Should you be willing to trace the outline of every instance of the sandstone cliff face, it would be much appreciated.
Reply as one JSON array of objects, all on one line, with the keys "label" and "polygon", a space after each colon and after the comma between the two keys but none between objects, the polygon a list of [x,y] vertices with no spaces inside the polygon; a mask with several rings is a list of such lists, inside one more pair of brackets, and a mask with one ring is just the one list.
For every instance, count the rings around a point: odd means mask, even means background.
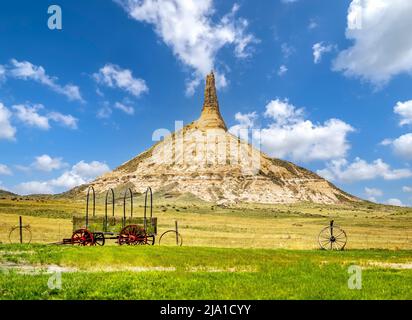
[{"label": "sandstone cliff face", "polygon": [[124,164],[115,170],[95,180],[92,184],[98,193],[104,192],[110,188],[118,188],[125,184],[132,185],[136,192],[144,192],[147,186],[151,186],[154,191],[165,190],[175,193],[190,193],[203,200],[219,203],[253,202],[258,203],[291,203],[305,201],[320,203],[339,203],[343,201],[355,201],[355,198],[341,191],[319,176],[307,170],[285,161],[270,158],[234,136],[222,129],[201,130],[195,122],[157,144],[150,149]]},{"label": "sandstone cliff face", "polygon": [[[324,179],[312,172],[288,162],[276,159],[272,159],[246,142],[228,133],[223,119],[220,114],[213,73],[208,76],[206,83],[205,99],[201,115],[198,120],[167,137],[133,159],[92,182],[97,193],[104,193],[110,188],[118,189],[131,185],[135,192],[143,193],[149,185],[155,191],[166,190],[170,193],[181,194],[189,193],[203,200],[218,203],[234,203],[243,202],[266,203],[290,203],[306,201],[327,204],[334,204],[346,201],[358,201],[358,199],[340,190]],[[81,187],[79,191],[84,191],[86,187]]]}]

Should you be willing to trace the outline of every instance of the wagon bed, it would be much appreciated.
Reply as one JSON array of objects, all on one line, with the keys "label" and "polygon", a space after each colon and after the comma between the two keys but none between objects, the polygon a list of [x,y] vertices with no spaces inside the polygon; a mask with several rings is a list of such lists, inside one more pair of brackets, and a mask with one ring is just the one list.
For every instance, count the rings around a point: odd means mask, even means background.
[{"label": "wagon bed", "polygon": [[95,216],[89,217],[87,226],[86,227],[84,216],[78,215],[74,215],[72,219],[73,228],[73,232],[80,229],[86,229],[92,232],[101,232],[108,235],[115,235],[120,233],[122,229],[128,225],[132,225],[147,226],[143,229],[145,229],[148,235],[157,235],[157,218],[155,217],[150,218],[136,217],[129,217],[125,219],[122,217],[115,217]]}]

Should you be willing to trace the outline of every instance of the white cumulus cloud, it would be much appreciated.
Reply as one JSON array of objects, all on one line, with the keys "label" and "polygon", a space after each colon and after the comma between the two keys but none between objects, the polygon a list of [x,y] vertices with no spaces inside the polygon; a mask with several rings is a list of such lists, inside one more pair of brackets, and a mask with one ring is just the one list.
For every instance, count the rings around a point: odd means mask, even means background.
[{"label": "white cumulus cloud", "polygon": [[370,180],[381,178],[385,180],[398,180],[412,177],[412,171],[406,168],[402,169],[392,169],[391,166],[386,163],[381,159],[377,159],[371,163],[357,157],[352,164],[345,159],[339,159],[330,161],[327,165],[325,169],[319,170],[316,172],[320,175],[329,180],[335,181],[350,182]]},{"label": "white cumulus cloud", "polygon": [[402,189],[402,191],[407,193],[412,192],[412,187],[408,186],[403,186]]},{"label": "white cumulus cloud", "polygon": [[379,189],[375,188],[371,188],[365,187],[365,194],[367,194],[369,196],[374,197],[378,197],[383,196],[383,191]]},{"label": "white cumulus cloud", "polygon": [[398,102],[394,108],[394,112],[400,116],[400,120],[399,124],[402,126],[407,125],[411,125],[412,123],[412,99],[408,101],[402,102]]},{"label": "white cumulus cloud", "polygon": [[43,115],[39,113],[45,109],[44,105],[38,104],[32,105],[25,105],[21,104],[19,105],[15,105],[11,108],[14,110],[16,116],[20,121],[29,126],[45,130],[49,130],[51,126],[50,125],[50,121],[55,122],[63,126],[73,129],[77,129],[78,119],[70,115],[65,115],[58,112],[50,112]]},{"label": "white cumulus cloud", "polygon": [[6,79],[6,70],[4,66],[2,65],[0,65],[0,83]]},{"label": "white cumulus cloud", "polygon": [[11,170],[7,165],[1,164],[0,165],[0,175],[12,175],[12,171]]},{"label": "white cumulus cloud", "polygon": [[0,139],[13,140],[15,139],[16,129],[11,123],[10,121],[12,114],[9,110],[10,109],[6,108],[0,101]]},{"label": "white cumulus cloud", "polygon": [[[253,35],[246,32],[249,22],[245,19],[235,17],[239,7],[236,3],[230,12],[219,20],[213,17],[215,13],[212,0],[206,0],[200,1],[192,0],[116,0],[134,20],[153,25],[156,33],[168,47],[172,50],[174,55],[185,65],[190,67],[193,71],[192,80],[187,82],[187,93],[192,95],[195,88],[209,71],[215,68],[217,52],[227,45],[233,45],[235,56],[239,58],[246,58],[249,54],[248,48],[250,44],[257,41]],[[225,77],[217,72],[217,83],[221,85],[227,84]]]},{"label": "white cumulus cloud", "polygon": [[249,130],[254,127],[256,121],[258,117],[257,113],[255,112],[244,114],[243,114],[239,112],[235,114],[235,118],[238,123],[230,128],[229,131],[234,135],[246,141],[249,139]]},{"label": "white cumulus cloud", "polygon": [[74,117],[71,115],[65,115],[58,112],[49,112],[47,116],[49,119],[53,121],[71,129],[77,129],[78,127],[78,119]]},{"label": "white cumulus cloud", "polygon": [[[269,119],[269,124],[265,127],[258,129],[253,127],[254,120],[256,120],[256,113],[243,115],[237,113],[236,120],[240,123],[230,128],[232,134],[238,135],[239,129],[253,129],[253,139],[261,144],[261,148],[272,157],[283,158],[291,158],[297,161],[329,160],[344,157],[349,149],[350,146],[347,140],[347,135],[354,130],[352,126],[338,119],[330,119],[321,124],[316,124],[309,120],[304,119],[304,110],[301,108],[297,108],[286,100],[275,99],[271,101],[266,105],[265,118]],[[247,123],[246,119],[253,120]]]},{"label": "white cumulus cloud", "polygon": [[53,189],[54,191],[52,192],[55,192],[55,188],[60,188],[60,190],[68,190],[77,186],[84,184],[87,180],[71,171],[67,171],[62,174],[62,175],[55,179],[51,180],[47,182]]},{"label": "white cumulus cloud", "polygon": [[396,198],[390,198],[392,199],[388,199],[386,203],[389,205],[402,207],[405,206],[402,202],[402,201]]},{"label": "white cumulus cloud", "polygon": [[311,30],[315,29],[319,26],[317,21],[314,19],[310,19],[308,26],[308,29]]},{"label": "white cumulus cloud", "polygon": [[280,77],[286,74],[288,70],[287,66],[283,65],[282,64],[279,68],[278,72],[277,73],[279,77],[280,75]]},{"label": "white cumulus cloud", "polygon": [[140,96],[144,93],[148,92],[148,88],[146,84],[145,80],[138,78],[134,78],[131,70],[127,69],[123,69],[119,66],[114,64],[107,64],[100,69],[97,73],[93,74],[94,79],[99,83],[107,86],[113,88],[118,88],[123,90],[131,94],[136,97]]},{"label": "white cumulus cloud", "polygon": [[74,165],[73,165],[71,169],[64,172],[57,178],[45,181],[31,181],[22,183],[14,188],[15,192],[25,195],[30,194],[53,194],[59,192],[63,192],[75,187],[89,182],[98,176],[99,176],[111,170],[105,163],[97,161],[93,161],[89,163],[81,161]]},{"label": "white cumulus cloud", "polygon": [[35,158],[35,162],[31,165],[36,169],[42,171],[49,172],[60,169],[66,166],[67,164],[63,162],[63,158],[53,158],[46,154],[45,154]]},{"label": "white cumulus cloud", "polygon": [[88,180],[95,177],[103,174],[107,172],[111,169],[107,166],[107,164],[97,161],[93,161],[89,163],[88,163],[84,161],[81,161],[72,167],[72,171],[74,174],[84,178],[84,179]]},{"label": "white cumulus cloud", "polygon": [[396,154],[401,157],[409,160],[412,159],[412,133],[408,133],[408,134],[403,135],[396,139],[395,140],[387,139],[381,142],[381,144],[387,146],[391,146],[395,154]]},{"label": "white cumulus cloud", "polygon": [[30,62],[26,61],[19,61],[13,58],[10,65],[6,71],[6,75],[10,75],[12,77],[23,80],[30,80],[35,81],[44,85],[48,87],[54,91],[60,94],[64,95],[70,100],[77,100],[83,102],[79,87],[71,84],[69,84],[62,86],[57,83],[58,79],[57,77],[53,77],[48,75],[43,67],[35,65]]},{"label": "white cumulus cloud", "polygon": [[405,73],[410,74],[412,71],[412,39],[409,30],[412,30],[412,1],[398,0],[353,0],[350,5],[348,13],[348,23],[346,31],[346,37],[354,42],[352,46],[340,52],[334,63],[333,69],[337,71],[342,71],[346,75],[360,78],[369,81],[378,86],[384,85],[396,75]]},{"label": "white cumulus cloud", "polygon": [[129,115],[133,115],[135,111],[133,107],[125,104],[124,103],[116,102],[114,106],[115,108],[120,110]]},{"label": "white cumulus cloud", "polygon": [[28,106],[24,105],[14,105],[12,108],[15,112],[16,117],[21,121],[27,125],[33,127],[40,128],[38,129],[48,130],[50,127],[49,123],[49,119],[45,116],[40,115],[38,112],[45,107],[41,105]]},{"label": "white cumulus cloud", "polygon": [[303,120],[304,110],[301,108],[297,109],[294,105],[290,104],[288,100],[283,100],[277,99],[269,102],[266,106],[266,110],[264,114],[265,116],[273,119],[277,125],[281,125],[292,124],[300,122]]},{"label": "white cumulus cloud", "polygon": [[101,105],[102,105],[100,109],[98,111],[96,116],[100,119],[106,119],[110,118],[110,117],[112,113],[112,109],[110,108],[110,104],[108,101],[104,101]]},{"label": "white cumulus cloud", "polygon": [[314,59],[314,63],[316,64],[320,63],[324,54],[330,52],[334,49],[334,46],[330,44],[324,44],[323,42],[319,42],[319,43],[314,44],[312,48],[313,52]]},{"label": "white cumulus cloud", "polygon": [[15,189],[15,191],[19,194],[23,195],[36,194],[51,194],[54,192],[53,188],[48,182],[34,181],[28,181],[30,182],[25,182],[18,185]]}]

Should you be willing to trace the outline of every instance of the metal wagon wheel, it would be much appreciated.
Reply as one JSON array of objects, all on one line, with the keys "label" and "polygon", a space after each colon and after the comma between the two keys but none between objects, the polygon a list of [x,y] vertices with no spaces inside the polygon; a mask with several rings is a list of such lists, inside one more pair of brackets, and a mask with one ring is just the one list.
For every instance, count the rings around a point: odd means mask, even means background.
[{"label": "metal wagon wheel", "polygon": [[93,233],[94,243],[96,245],[100,246],[104,246],[105,244],[105,237],[103,233],[101,232],[96,232],[98,233]]},{"label": "metal wagon wheel", "polygon": [[144,228],[138,225],[129,225],[124,228],[121,231],[118,237],[118,244],[121,245],[148,245],[146,244],[153,245],[156,238],[152,235],[147,235],[145,232]]},{"label": "metal wagon wheel", "polygon": [[26,244],[30,244],[32,239],[32,234],[31,229],[29,225],[21,227],[21,235],[20,232],[20,226],[16,226],[11,228],[9,234],[9,241],[11,244],[20,243],[20,236],[22,240],[22,243]]},{"label": "metal wagon wheel", "polygon": [[86,229],[79,229],[74,232],[71,239],[71,243],[74,245],[85,246],[91,245],[90,246],[95,244],[94,238],[92,233]]},{"label": "metal wagon wheel", "polygon": [[182,246],[183,242],[183,239],[180,233],[179,233],[175,230],[168,230],[161,235],[159,239],[159,245],[161,245],[162,239],[164,240],[163,243],[163,245],[169,245],[167,244],[171,242],[173,243],[174,241],[174,245],[178,246]]},{"label": "metal wagon wheel", "polygon": [[318,241],[321,249],[328,250],[344,250],[347,243],[347,236],[345,231],[338,226],[334,225],[334,221],[330,221],[330,226],[323,228],[318,237]]}]

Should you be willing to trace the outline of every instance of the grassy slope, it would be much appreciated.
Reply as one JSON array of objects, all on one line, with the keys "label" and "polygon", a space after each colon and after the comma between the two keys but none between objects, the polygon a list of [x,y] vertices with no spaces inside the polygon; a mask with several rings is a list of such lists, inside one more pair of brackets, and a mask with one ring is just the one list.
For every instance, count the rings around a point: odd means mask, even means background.
[{"label": "grassy slope", "polygon": [[[20,274],[16,272],[0,273],[0,297],[6,299],[192,299],[412,299],[412,270],[399,270],[371,267],[370,263],[411,263],[412,251],[361,250],[342,252],[302,251],[253,249],[229,249],[190,247],[175,248],[167,247],[118,247],[90,248],[43,246],[0,246],[0,263],[11,262],[28,265],[45,266],[53,264],[68,267],[77,267],[81,272],[62,274],[62,290],[49,290],[47,284],[50,274]],[[354,264],[363,266],[363,290],[349,290],[347,284],[349,278],[348,267]],[[148,271],[140,272],[124,271],[129,267],[146,267]],[[149,271],[153,267],[175,268],[175,271]]]},{"label": "grassy slope", "polygon": [[16,197],[17,195],[8,191],[7,191],[0,189],[0,199],[7,199],[11,197]]}]

